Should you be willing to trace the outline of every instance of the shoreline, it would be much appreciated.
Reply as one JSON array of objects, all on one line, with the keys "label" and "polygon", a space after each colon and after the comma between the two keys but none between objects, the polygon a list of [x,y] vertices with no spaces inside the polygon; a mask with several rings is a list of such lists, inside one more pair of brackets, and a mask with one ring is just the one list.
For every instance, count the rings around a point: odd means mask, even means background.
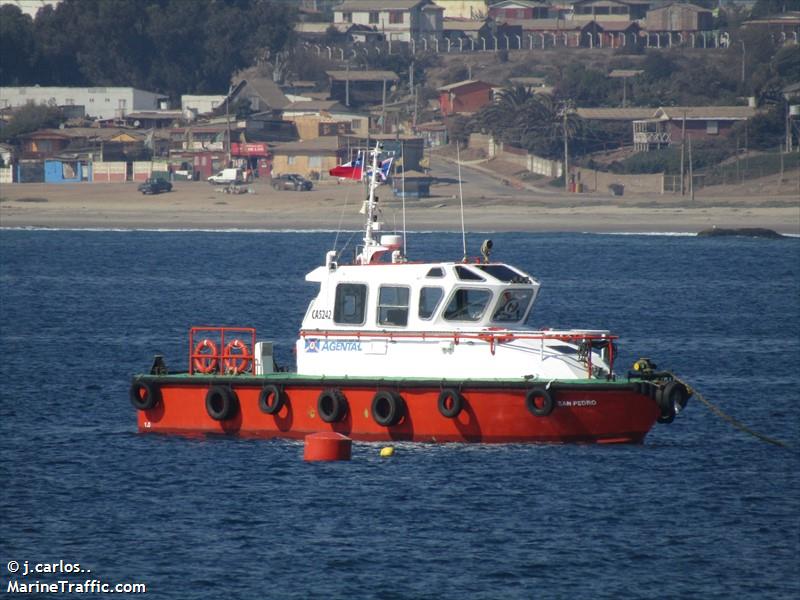
[{"label": "shoreline", "polygon": [[[267,182],[257,182],[249,186],[252,193],[232,195],[203,182],[177,182],[172,192],[147,197],[136,191],[136,183],[4,184],[0,188],[0,228],[7,229],[147,230],[168,231],[208,230],[213,231],[363,231],[363,216],[359,214],[362,190],[357,183],[320,182],[311,192],[274,191]],[[698,195],[693,202],[685,197],[665,195],[611,197],[594,194],[569,194],[548,190],[544,193],[498,186],[497,190],[465,186],[463,199],[465,229],[470,232],[557,232],[691,235],[713,226],[728,228],[760,227],[791,235],[800,235],[800,200],[794,195],[752,197],[745,194]],[[412,232],[461,231],[461,213],[457,185],[432,185],[433,198],[405,201],[405,230]],[[403,203],[385,188],[381,205],[385,231],[403,230]]]}]

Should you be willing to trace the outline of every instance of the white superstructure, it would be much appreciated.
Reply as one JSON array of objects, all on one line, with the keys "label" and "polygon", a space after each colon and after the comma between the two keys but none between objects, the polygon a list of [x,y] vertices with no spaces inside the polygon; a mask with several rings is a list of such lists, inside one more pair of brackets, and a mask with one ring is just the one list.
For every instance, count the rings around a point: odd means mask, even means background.
[{"label": "white superstructure", "polygon": [[603,330],[536,331],[525,325],[538,293],[540,284],[528,274],[512,266],[489,260],[490,243],[485,243],[483,262],[446,262],[418,263],[408,262],[402,252],[402,237],[394,235],[375,236],[381,230],[375,196],[378,148],[375,150],[369,196],[363,210],[366,216],[365,237],[353,265],[338,265],[336,252],[329,252],[325,264],[308,273],[305,280],[319,284],[319,292],[308,306],[296,346],[298,374],[332,376],[409,377],[448,379],[578,379],[609,376],[614,336]]}]

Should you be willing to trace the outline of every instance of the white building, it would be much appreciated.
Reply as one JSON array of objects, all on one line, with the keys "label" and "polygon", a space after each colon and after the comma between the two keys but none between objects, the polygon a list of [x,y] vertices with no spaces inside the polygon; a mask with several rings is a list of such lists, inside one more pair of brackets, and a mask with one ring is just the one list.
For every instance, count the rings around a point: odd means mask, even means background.
[{"label": "white building", "polygon": [[212,113],[217,108],[224,105],[226,95],[181,95],[181,108],[185,117],[190,118],[195,118],[199,115]]},{"label": "white building", "polygon": [[439,39],[442,33],[443,13],[444,9],[429,0],[347,0],[334,8],[334,24],[339,28],[349,24],[369,27],[384,35],[387,40],[406,42],[413,40],[418,41],[423,38],[430,39]]},{"label": "white building", "polygon": [[167,100],[167,96],[129,87],[56,87],[22,86],[20,87],[0,87],[0,108],[16,108],[30,103],[57,106],[83,106],[87,117],[102,119],[122,119],[130,112],[155,110],[168,107],[159,105]]},{"label": "white building", "polygon": [[16,6],[20,9],[22,13],[28,15],[34,20],[39,9],[49,5],[55,7],[63,0],[0,0],[0,5],[4,5],[8,4]]}]

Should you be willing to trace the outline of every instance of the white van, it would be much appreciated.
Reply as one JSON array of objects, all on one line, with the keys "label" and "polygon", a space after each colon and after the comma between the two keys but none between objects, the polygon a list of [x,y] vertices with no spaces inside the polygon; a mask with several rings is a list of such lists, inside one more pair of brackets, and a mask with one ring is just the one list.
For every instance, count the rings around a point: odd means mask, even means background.
[{"label": "white van", "polygon": [[243,183],[244,181],[242,170],[237,168],[226,168],[216,174],[209,177],[208,178],[209,183],[214,184],[220,184],[225,185]]}]

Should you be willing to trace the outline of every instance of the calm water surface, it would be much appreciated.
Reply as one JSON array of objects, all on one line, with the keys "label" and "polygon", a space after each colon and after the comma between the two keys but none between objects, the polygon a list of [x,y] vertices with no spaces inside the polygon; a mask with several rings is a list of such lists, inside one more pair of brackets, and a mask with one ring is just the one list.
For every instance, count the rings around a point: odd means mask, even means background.
[{"label": "calm water surface", "polygon": [[[301,443],[217,437],[173,437],[137,434],[127,391],[131,374],[148,369],[154,353],[163,353],[171,368],[186,368],[187,330],[194,324],[247,325],[276,342],[278,363],[292,365],[291,345],[313,288],[302,276],[320,263],[335,237],[331,233],[93,232],[0,230],[0,445],[1,583],[45,581],[97,579],[110,583],[144,582],[154,598],[431,598],[791,598],[800,595],[800,488],[798,481],[800,354],[800,241],[563,234],[496,234],[494,258],[523,267],[543,282],[542,294],[530,322],[537,327],[609,328],[622,336],[618,371],[644,355],[681,374],[711,400],[756,429],[790,444],[791,450],[769,445],[732,428],[694,400],[672,426],[656,426],[642,446],[441,445],[399,444],[393,459],[378,458],[379,445],[355,444],[351,463],[304,464]],[[461,238],[452,234],[416,234],[409,239],[412,259],[460,258]],[[58,562],[80,563],[91,574],[9,574],[9,561]],[[483,236],[475,234],[467,241],[476,253]]]}]

